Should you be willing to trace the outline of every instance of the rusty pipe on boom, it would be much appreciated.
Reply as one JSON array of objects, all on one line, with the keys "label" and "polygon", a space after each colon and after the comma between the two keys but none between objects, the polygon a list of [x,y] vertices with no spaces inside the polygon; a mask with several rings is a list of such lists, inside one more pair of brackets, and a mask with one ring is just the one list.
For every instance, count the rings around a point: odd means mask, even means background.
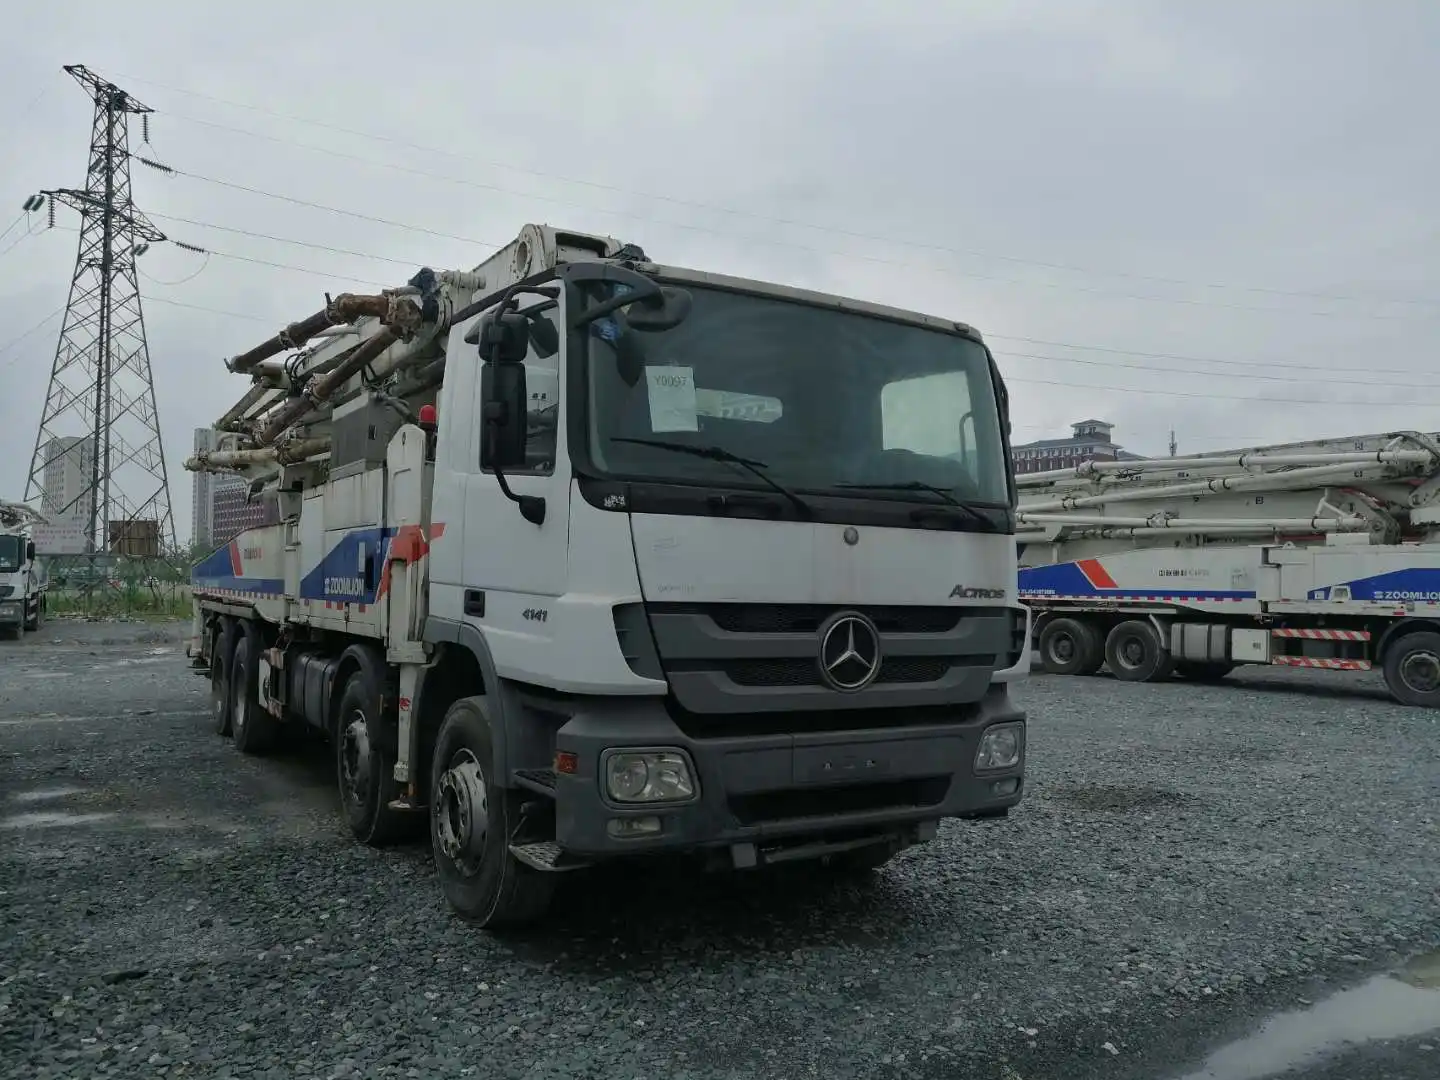
[{"label": "rusty pipe on boom", "polygon": [[366,315],[384,319],[395,311],[397,297],[393,296],[353,294],[345,293],[327,301],[326,307],[306,318],[290,324],[263,343],[230,359],[226,364],[229,371],[246,374],[262,361],[290,349],[299,348],[313,337],[332,326],[353,322]]},{"label": "rusty pipe on boom", "polygon": [[395,329],[385,328],[350,353],[344,361],[300,394],[288,400],[271,418],[256,440],[259,446],[268,446],[292,424],[324,401],[347,380],[384,352],[400,339]]}]

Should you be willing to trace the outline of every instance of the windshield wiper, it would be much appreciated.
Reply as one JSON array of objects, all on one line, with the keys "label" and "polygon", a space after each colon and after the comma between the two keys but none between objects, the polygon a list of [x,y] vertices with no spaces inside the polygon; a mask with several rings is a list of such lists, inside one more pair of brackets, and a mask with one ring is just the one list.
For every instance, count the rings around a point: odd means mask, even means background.
[{"label": "windshield wiper", "polygon": [[812,508],[797,494],[774,479],[765,471],[768,467],[766,463],[745,458],[717,445],[700,446],[672,441],[643,438],[623,437],[611,437],[610,441],[649,446],[736,465],[745,468],[778,493],[790,501],[800,513],[807,517],[812,516]]},{"label": "windshield wiper", "polygon": [[838,488],[883,491],[923,491],[936,495],[948,505],[968,514],[975,520],[992,528],[995,524],[987,515],[975,507],[955,497],[953,493],[945,488],[920,481],[905,481],[893,483],[841,483],[834,486]]}]

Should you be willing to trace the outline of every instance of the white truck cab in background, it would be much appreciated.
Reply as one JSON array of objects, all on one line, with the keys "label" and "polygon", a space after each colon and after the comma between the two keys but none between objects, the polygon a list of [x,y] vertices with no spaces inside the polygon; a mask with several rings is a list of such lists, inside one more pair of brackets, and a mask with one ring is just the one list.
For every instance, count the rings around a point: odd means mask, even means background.
[{"label": "white truck cab in background", "polygon": [[48,580],[45,568],[37,559],[30,527],[44,519],[24,504],[0,500],[0,639],[18,637],[25,631],[38,630],[44,618]]}]

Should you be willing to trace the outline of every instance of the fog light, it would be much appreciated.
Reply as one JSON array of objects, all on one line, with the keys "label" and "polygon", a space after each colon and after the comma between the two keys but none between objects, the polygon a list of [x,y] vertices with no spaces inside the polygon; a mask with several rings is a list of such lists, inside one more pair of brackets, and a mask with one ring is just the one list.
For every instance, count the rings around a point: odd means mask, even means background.
[{"label": "fog light", "polygon": [[1023,724],[1016,722],[993,725],[985,730],[980,740],[975,759],[974,767],[976,771],[989,771],[1014,767],[1020,762],[1022,750]]},{"label": "fog light", "polygon": [[659,751],[618,751],[610,754],[605,761],[605,791],[616,802],[635,803],[679,802],[694,798],[695,788],[687,755],[677,750]]},{"label": "fog light", "polygon": [[1015,793],[1021,781],[1016,777],[1008,777],[992,781],[990,786],[992,795],[999,797],[1006,797]]},{"label": "fog light", "polygon": [[655,816],[610,819],[607,823],[607,833],[614,839],[626,839],[657,835],[662,832],[662,823],[660,818]]}]

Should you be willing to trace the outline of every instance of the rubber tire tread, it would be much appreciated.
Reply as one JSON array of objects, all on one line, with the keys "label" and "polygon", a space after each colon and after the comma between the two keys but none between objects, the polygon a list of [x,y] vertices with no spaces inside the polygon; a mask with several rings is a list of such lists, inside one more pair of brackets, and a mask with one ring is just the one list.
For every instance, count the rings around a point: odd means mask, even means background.
[{"label": "rubber tire tread", "polygon": [[258,660],[261,647],[260,634],[248,619],[241,623],[231,663],[231,694],[232,716],[236,693],[247,694],[247,719],[242,729],[232,731],[232,738],[237,749],[246,754],[257,755],[269,752],[277,743],[279,725],[275,718],[261,708],[258,701]]},{"label": "rubber tire tread", "polygon": [[[394,755],[381,749],[377,719],[380,708],[381,695],[379,690],[371,685],[364,667],[354,671],[346,681],[338,704],[336,729],[333,734],[333,759],[337,789],[341,800],[341,813],[354,837],[364,845],[384,848],[414,834],[420,815],[395,812],[388,804],[401,793],[393,777]],[[343,786],[341,766],[344,747],[342,732],[347,716],[358,703],[367,720],[371,752],[370,798],[358,818]]]},{"label": "rubber tire tread", "polygon": [[[453,910],[463,919],[494,931],[516,930],[542,920],[548,909],[555,889],[554,875],[535,870],[516,859],[508,849],[518,802],[515,793],[494,785],[494,754],[490,713],[483,695],[461,698],[449,707],[436,738],[429,780],[430,829],[432,850],[443,893]],[[439,783],[453,752],[463,747],[474,753],[484,775],[488,803],[486,847],[478,873],[470,880],[461,877],[441,848],[437,825]]]}]

